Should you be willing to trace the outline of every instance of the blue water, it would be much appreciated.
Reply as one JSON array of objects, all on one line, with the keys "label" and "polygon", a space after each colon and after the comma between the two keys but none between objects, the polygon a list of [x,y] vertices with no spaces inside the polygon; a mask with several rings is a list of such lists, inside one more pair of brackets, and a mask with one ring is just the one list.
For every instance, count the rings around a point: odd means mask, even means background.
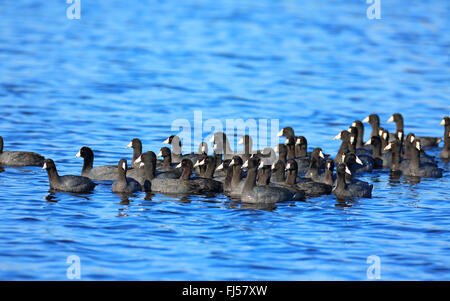
[{"label": "blue water", "polygon": [[[385,122],[396,111],[405,116],[405,130],[419,135],[442,136],[441,118],[450,114],[449,88],[450,1],[381,1],[381,19],[368,20],[366,1],[271,1],[267,0],[253,1],[81,1],[81,20],[66,19],[67,1],[7,0],[0,3],[0,134],[5,138],[5,149],[34,151],[54,159],[60,174],[80,174],[82,161],[74,157],[83,144],[92,147],[96,153],[95,165],[116,164],[121,157],[131,158],[131,151],[125,147],[133,137],[140,137],[146,150],[158,151],[163,140],[176,132],[171,129],[172,120],[185,119],[194,124],[194,111],[201,111],[203,120],[216,118],[223,122],[229,118],[278,119],[280,127],[289,126],[308,138],[310,148],[317,146],[334,155],[340,143],[330,139],[357,119],[361,120],[371,113],[379,113],[384,128],[395,130]],[[49,193],[48,177],[39,167],[5,168],[0,174],[0,280],[65,280],[70,254],[80,258],[82,280],[367,280],[368,257],[374,255],[380,258],[381,280],[450,280],[450,165],[439,162],[445,171],[442,179],[390,179],[388,171],[379,171],[359,177],[374,184],[373,198],[340,205],[333,196],[319,197],[296,203],[278,203],[275,208],[252,208],[223,195],[176,197],[139,193],[126,200],[112,193],[110,184],[101,184],[90,194]],[[428,153],[438,156],[442,145]],[[207,139],[211,133],[204,132],[202,138]]]}]

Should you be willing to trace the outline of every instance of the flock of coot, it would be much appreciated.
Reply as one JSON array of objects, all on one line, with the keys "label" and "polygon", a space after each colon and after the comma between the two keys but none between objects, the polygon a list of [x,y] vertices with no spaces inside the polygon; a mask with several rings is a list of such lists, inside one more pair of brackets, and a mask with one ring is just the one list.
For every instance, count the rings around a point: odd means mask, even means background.
[{"label": "flock of coot", "polygon": [[[54,161],[32,152],[10,151],[3,151],[3,138],[0,136],[0,166],[40,166],[47,171],[51,190],[82,193],[93,191],[98,181],[112,181],[112,192],[121,193],[131,193],[142,191],[169,194],[199,194],[222,193],[246,203],[270,204],[283,201],[301,200],[326,194],[334,194],[338,199],[371,198],[373,185],[355,178],[355,174],[370,172],[374,169],[390,169],[392,173],[409,176],[438,178],[442,176],[442,169],[438,168],[436,158],[425,153],[424,148],[435,147],[442,141],[442,137],[420,137],[410,133],[405,135],[402,115],[397,113],[391,116],[387,122],[396,122],[396,131],[391,133],[380,127],[379,115],[373,114],[360,121],[356,119],[347,130],[341,131],[334,139],[343,140],[334,160],[319,147],[308,152],[307,139],[303,136],[296,136],[292,127],[284,127],[277,135],[286,137],[286,141],[272,149],[252,150],[252,137],[244,135],[237,144],[244,144],[244,151],[233,151],[225,133],[221,132],[215,133],[210,140],[213,145],[213,155],[208,155],[208,145],[205,141],[200,144],[197,153],[181,154],[181,139],[177,136],[171,136],[163,142],[173,148],[162,147],[157,155],[152,151],[143,152],[141,140],[135,138],[126,146],[133,149],[133,155],[129,167],[126,159],[121,159],[117,165],[98,166],[94,168],[94,154],[91,148],[84,145],[75,156],[85,159],[79,175],[59,175]],[[450,117],[443,117],[441,124],[444,128],[444,146],[440,156],[446,162],[450,157]],[[368,141],[363,141],[364,133],[364,123],[371,124],[371,135]]]}]

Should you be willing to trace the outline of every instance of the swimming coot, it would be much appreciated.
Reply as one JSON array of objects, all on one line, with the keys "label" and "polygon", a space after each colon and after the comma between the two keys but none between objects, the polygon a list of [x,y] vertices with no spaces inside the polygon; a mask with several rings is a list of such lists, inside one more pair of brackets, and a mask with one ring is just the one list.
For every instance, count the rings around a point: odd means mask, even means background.
[{"label": "swimming coot", "polygon": [[81,175],[89,178],[95,180],[102,181],[100,180],[108,181],[112,181],[116,180],[118,176],[117,165],[109,165],[93,167],[94,155],[92,149],[84,145],[75,156],[76,158],[83,157],[84,161],[81,173]]},{"label": "swimming coot", "polygon": [[258,165],[258,159],[253,158],[248,159],[241,168],[248,168],[247,177],[243,189],[241,197],[241,201],[245,203],[273,203],[285,201],[299,201],[304,199],[305,195],[299,192],[295,194],[288,189],[282,187],[264,186],[256,186],[257,169]]},{"label": "swimming coot", "polygon": [[[421,146],[424,147],[431,147],[438,146],[438,144],[442,141],[442,137],[430,137],[419,136],[415,137],[421,141]],[[404,121],[403,116],[399,113],[395,113],[388,119],[387,123],[394,122],[395,122],[396,126],[396,130],[399,131],[399,130],[404,131]]]},{"label": "swimming coot", "polygon": [[142,154],[142,143],[140,139],[138,138],[133,138],[130,143],[125,147],[128,148],[132,148],[133,150],[133,154],[131,163],[131,167],[134,167],[134,163],[137,158]]},{"label": "swimming coot", "polygon": [[380,120],[379,116],[376,114],[371,114],[364,119],[363,118],[362,123],[368,123],[370,124],[372,128],[371,137],[374,136],[379,136]]},{"label": "swimming coot", "polygon": [[163,144],[167,144],[171,145],[172,149],[172,157],[171,155],[172,162],[177,163],[181,162],[181,160],[186,158],[189,159],[194,162],[198,159],[198,155],[202,153],[207,153],[208,151],[207,145],[205,142],[201,142],[198,149],[198,153],[196,153],[182,154],[182,145],[180,137],[176,135],[170,135],[164,142],[163,140]]},{"label": "swimming coot", "polygon": [[385,151],[385,153],[382,153],[381,142],[381,138],[376,136],[374,136],[366,142],[366,145],[372,145],[373,147],[372,160],[373,158],[373,168],[389,168],[391,164],[391,155],[389,152]]},{"label": "swimming coot", "polygon": [[400,167],[403,174],[409,176],[423,177],[438,178],[442,177],[442,169],[433,164],[425,163],[421,163],[420,161],[421,141],[417,139],[413,142],[415,147],[411,150],[410,156],[411,156],[410,160],[401,161]]},{"label": "swimming coot", "polygon": [[48,176],[51,190],[62,191],[76,193],[83,193],[92,191],[96,185],[96,184],[86,177],[73,175],[69,175],[59,176],[54,161],[51,159],[45,159],[43,165],[42,170],[46,169]]},{"label": "swimming coot", "polygon": [[[223,160],[228,159],[232,159],[232,157],[237,154],[231,149],[230,144],[226,135],[224,132],[217,132],[211,137],[210,142],[213,143],[213,149],[214,153],[216,156],[216,163],[219,165],[222,161],[222,157],[223,155]],[[219,158],[220,156],[220,160],[218,160]]]},{"label": "swimming coot", "polygon": [[345,178],[345,174],[351,175],[351,172],[344,162],[337,166],[336,171],[337,176],[336,183],[335,187],[333,188],[332,193],[340,200],[350,200],[356,198],[371,198],[372,194],[373,186],[372,184],[365,186],[354,184],[347,184]]},{"label": "swimming coot", "polygon": [[312,153],[311,155],[310,164],[309,168],[305,175],[305,178],[309,178],[317,182],[321,182],[321,175],[319,172],[319,167],[321,164],[321,160],[325,159],[325,157],[323,153],[321,148],[315,148]]},{"label": "swimming coot", "polygon": [[223,184],[213,179],[202,178],[196,177],[191,177],[193,168],[192,160],[188,159],[183,159],[177,166],[177,168],[182,168],[182,172],[181,176],[177,179],[169,179],[153,178],[151,181],[152,192],[159,192],[169,194],[181,194],[204,193],[218,193],[223,191]]},{"label": "swimming coot", "polygon": [[333,186],[323,183],[314,181],[310,179],[306,178],[300,178],[297,176],[298,172],[298,168],[296,160],[288,160],[286,167],[286,180],[284,184],[289,187],[294,187],[304,192],[306,196],[314,197],[326,194],[330,194]]},{"label": "swimming coot", "polygon": [[287,138],[292,137],[296,138],[295,137],[294,131],[291,126],[290,128],[289,126],[287,127],[285,127],[280,130],[277,135],[279,137],[283,136]]},{"label": "swimming coot", "polygon": [[132,178],[126,177],[127,169],[127,163],[126,159],[121,159],[118,164],[118,170],[117,168],[118,175],[117,180],[113,182],[112,189],[113,192],[120,193],[132,193],[137,192],[142,190],[142,188],[138,181]]},{"label": "swimming coot", "polygon": [[3,151],[4,142],[2,136],[0,136],[0,165],[11,166],[21,167],[22,166],[43,166],[45,158],[38,154],[33,152],[15,151]]}]

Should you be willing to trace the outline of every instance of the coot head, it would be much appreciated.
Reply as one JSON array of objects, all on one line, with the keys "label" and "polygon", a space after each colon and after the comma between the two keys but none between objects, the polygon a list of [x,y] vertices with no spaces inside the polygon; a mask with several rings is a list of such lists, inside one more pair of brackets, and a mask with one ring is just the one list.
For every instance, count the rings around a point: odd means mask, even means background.
[{"label": "coot head", "polygon": [[231,167],[230,164],[232,160],[233,159],[229,159],[222,161],[222,162],[216,169],[216,171],[227,170]]},{"label": "coot head", "polygon": [[443,126],[447,127],[448,126],[450,125],[450,116],[445,116],[447,117],[444,117],[441,121],[440,125]]},{"label": "coot head", "polygon": [[277,135],[279,137],[283,136],[287,138],[290,137],[295,137],[294,132],[294,131],[291,126],[290,128],[289,126],[287,127],[286,127],[280,130]]},{"label": "coot head", "polygon": [[181,145],[181,140],[178,136],[174,135],[169,136],[167,139],[163,141],[163,144],[169,144],[173,146],[177,146],[181,148],[182,144]]},{"label": "coot head", "polygon": [[83,146],[76,155],[77,159],[79,157],[81,157],[85,159],[89,158],[93,158],[94,157],[94,153],[93,153],[92,149],[86,146]]},{"label": "coot head", "polygon": [[372,125],[378,125],[378,127],[380,123],[380,119],[378,115],[376,114],[372,114],[368,116],[361,121],[364,123],[370,123]]},{"label": "coot head", "polygon": [[256,158],[249,158],[249,159],[245,161],[241,168],[244,169],[252,169],[257,168],[259,164],[259,160]]},{"label": "coot head", "polygon": [[165,158],[166,157],[171,156],[171,150],[167,147],[162,147],[160,150],[160,151],[157,156],[157,157],[161,157]]},{"label": "coot head", "polygon": [[330,171],[333,171],[335,166],[334,161],[334,160],[329,158],[329,159],[326,160],[325,168]]},{"label": "coot head", "polygon": [[336,169],[336,173],[341,176],[346,174],[350,175],[352,174],[350,170],[346,164],[344,163],[342,163],[338,165]]},{"label": "coot head", "polygon": [[292,160],[288,160],[285,168],[285,171],[298,171],[298,165],[296,161],[291,159]]},{"label": "coot head", "polygon": [[121,158],[118,164],[118,169],[123,172],[126,172],[128,168],[127,165],[127,160],[123,158],[122,160]]},{"label": "coot head", "polygon": [[343,141],[348,141],[350,135],[349,131],[345,130],[342,131],[333,138],[335,140],[339,140],[339,139]]},{"label": "coot head", "polygon": [[142,143],[140,139],[138,138],[133,138],[131,141],[126,147],[127,148],[140,149],[138,148],[142,149]]},{"label": "coot head", "polygon": [[44,162],[42,169],[43,171],[44,169],[48,171],[49,170],[56,170],[56,166],[53,160],[51,159],[45,159]]},{"label": "coot head", "polygon": [[393,122],[398,123],[400,122],[403,123],[403,118],[401,114],[399,113],[394,113],[387,121],[387,123]]}]

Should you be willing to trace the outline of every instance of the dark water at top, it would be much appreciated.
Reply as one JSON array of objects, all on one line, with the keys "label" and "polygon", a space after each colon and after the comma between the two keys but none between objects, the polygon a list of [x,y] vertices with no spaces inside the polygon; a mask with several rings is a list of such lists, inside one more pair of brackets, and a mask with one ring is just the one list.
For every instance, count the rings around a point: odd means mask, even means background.
[{"label": "dark water at top", "polygon": [[[440,119],[450,113],[449,88],[450,5],[448,1],[381,1],[381,20],[369,20],[366,15],[367,1],[100,1],[81,1],[81,20],[67,20],[65,1],[3,1],[0,5],[0,134],[5,138],[5,149],[34,151],[54,159],[61,174],[79,174],[82,162],[74,157],[82,145],[92,146],[96,154],[95,165],[116,164],[121,157],[130,158],[132,153],[125,147],[134,136],[142,139],[145,150],[159,151],[162,141],[170,135],[172,120],[185,118],[193,124],[194,110],[201,110],[203,120],[237,118],[278,119],[281,127],[289,125],[308,138],[310,147],[319,146],[334,156],[340,143],[330,139],[357,119],[361,120],[371,113],[379,113],[383,126],[392,131],[394,127],[385,121],[396,111],[404,114],[406,131],[441,137]],[[374,184],[373,197],[342,206],[331,196],[311,198],[301,203],[280,203],[272,210],[249,208],[220,194],[213,197],[191,196],[184,198],[138,193],[125,205],[107,184],[98,185],[92,194],[78,195],[57,193],[48,198],[48,178],[38,167],[6,168],[0,174],[0,279],[31,280],[66,280],[67,256],[76,255],[81,259],[81,280],[366,280],[369,255],[380,256],[382,280],[450,280],[450,166],[439,162],[445,171],[442,179],[390,179],[388,171],[378,171],[359,177]],[[440,147],[429,152],[439,155]]]}]

